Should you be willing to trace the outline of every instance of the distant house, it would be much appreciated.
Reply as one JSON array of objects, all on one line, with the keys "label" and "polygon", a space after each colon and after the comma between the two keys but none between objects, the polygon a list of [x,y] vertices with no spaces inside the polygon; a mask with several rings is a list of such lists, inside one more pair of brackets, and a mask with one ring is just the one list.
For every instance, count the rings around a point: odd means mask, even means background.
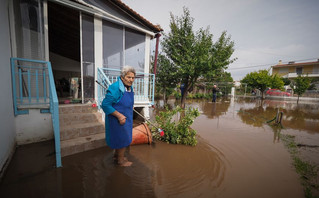
[{"label": "distant house", "polygon": [[288,63],[289,64],[282,64],[281,60],[277,65],[272,66],[272,74],[276,74],[282,77],[292,79],[290,78],[295,78],[299,75],[311,77],[319,77],[319,58],[317,61],[309,62],[299,62],[297,63],[293,61]]},{"label": "distant house", "polygon": [[[60,155],[59,103],[65,106],[74,103],[90,106],[92,102],[100,102],[106,92],[96,83],[97,79],[106,87],[116,80],[121,68],[126,65],[134,66],[138,74],[134,89],[136,107],[144,108],[146,113],[154,100],[154,74],[150,74],[150,58],[152,49],[150,44],[152,39],[159,39],[161,27],[153,24],[119,0],[1,0],[0,11],[0,91],[1,95],[0,100],[0,178],[9,162],[16,145],[48,140],[54,138],[56,142],[56,155]],[[57,166],[62,165],[57,162]]]}]

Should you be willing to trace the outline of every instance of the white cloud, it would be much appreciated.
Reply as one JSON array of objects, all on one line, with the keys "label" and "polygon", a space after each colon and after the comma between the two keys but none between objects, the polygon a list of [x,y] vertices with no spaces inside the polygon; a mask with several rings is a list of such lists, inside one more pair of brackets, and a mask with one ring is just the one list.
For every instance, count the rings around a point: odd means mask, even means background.
[{"label": "white cloud", "polygon": [[[201,27],[205,28],[210,25],[210,31],[214,35],[213,39],[215,42],[223,31],[227,30],[228,35],[230,35],[235,44],[236,49],[233,57],[238,57],[238,60],[228,67],[243,67],[276,63],[280,60],[286,61],[307,59],[312,58],[319,58],[319,0],[288,0],[284,1],[272,0],[265,1],[261,0],[200,0],[196,1],[192,0],[163,0],[159,1],[151,0],[121,0],[147,19],[154,23],[160,23],[165,32],[169,32],[170,12],[178,16],[182,15],[183,6],[189,7],[191,16],[194,18],[194,30],[198,30]],[[258,68],[231,71],[233,79],[240,79],[252,70],[258,70]]]}]

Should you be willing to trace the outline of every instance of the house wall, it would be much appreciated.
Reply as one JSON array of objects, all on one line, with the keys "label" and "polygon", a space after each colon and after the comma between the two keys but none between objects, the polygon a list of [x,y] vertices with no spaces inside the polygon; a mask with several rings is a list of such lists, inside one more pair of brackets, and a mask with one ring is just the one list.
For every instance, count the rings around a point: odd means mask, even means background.
[{"label": "house wall", "polygon": [[1,95],[0,100],[0,124],[1,128],[0,135],[0,179],[2,175],[6,166],[7,165],[15,147],[15,129],[13,107],[12,96],[12,92],[10,62],[11,53],[10,50],[10,39],[8,11],[8,0],[0,0],[0,27],[0,38],[1,42],[0,49],[0,84],[3,86],[0,86],[0,91]]},{"label": "house wall", "polygon": [[305,74],[309,73],[310,75],[313,71],[313,66],[311,65],[307,66],[303,66],[303,73]]},{"label": "house wall", "polygon": [[296,66],[291,66],[293,67],[289,67],[289,73],[296,73]]},{"label": "house wall", "polygon": [[282,76],[287,74],[289,72],[282,73],[280,70],[280,68],[273,68],[272,71],[273,74],[276,74],[281,77]]},{"label": "house wall", "polygon": [[272,73],[274,74],[278,74],[279,72],[279,68],[272,68]]},{"label": "house wall", "polygon": [[40,109],[29,109],[29,114],[21,115],[20,115],[15,118],[16,130],[16,140],[18,145],[20,145],[43,141],[53,139],[53,129],[51,115],[50,113],[40,113]]},{"label": "house wall", "polygon": [[[319,66],[315,65],[302,65],[298,66],[293,66],[277,68],[273,68],[272,73],[281,76],[285,75],[289,73],[297,74],[296,73],[296,69],[302,67],[302,73],[305,74],[317,74],[319,71]],[[284,72],[283,73],[283,68],[286,68],[286,71]]]}]

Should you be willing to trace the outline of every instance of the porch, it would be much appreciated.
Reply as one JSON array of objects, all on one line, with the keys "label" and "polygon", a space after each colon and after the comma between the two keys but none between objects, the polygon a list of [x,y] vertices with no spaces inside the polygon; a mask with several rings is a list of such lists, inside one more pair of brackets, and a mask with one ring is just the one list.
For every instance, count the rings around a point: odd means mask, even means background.
[{"label": "porch", "polygon": [[[99,106],[105,95],[106,89],[109,85],[117,80],[117,76],[121,70],[104,68],[98,68],[98,76],[97,81],[101,83],[104,87],[98,86],[97,92],[99,96],[96,100],[97,106],[96,111],[90,104],[86,104],[75,106],[64,106],[62,110],[59,106],[55,83],[50,62],[16,58],[12,58],[11,61],[13,92],[13,96],[15,115],[24,117],[23,119],[28,121],[18,123],[24,128],[24,133],[21,133],[18,139],[18,145],[20,137],[22,144],[28,143],[21,140],[28,139],[30,144],[34,138],[37,141],[50,140],[53,136],[52,132],[53,130],[55,142],[56,164],[57,167],[62,166],[61,157],[88,150],[98,148],[105,145],[104,138],[103,113]],[[137,73],[137,78],[133,85],[135,93],[134,99],[135,101],[134,107],[144,107],[147,113],[148,107],[154,103],[154,75],[145,73]],[[41,128],[34,127],[40,124],[52,126],[52,128],[49,127],[46,132]],[[42,121],[47,119],[48,115],[50,115],[52,122]],[[29,122],[29,127],[27,127],[26,122]],[[43,135],[44,132],[48,135]],[[63,152],[60,151],[63,147]]]}]

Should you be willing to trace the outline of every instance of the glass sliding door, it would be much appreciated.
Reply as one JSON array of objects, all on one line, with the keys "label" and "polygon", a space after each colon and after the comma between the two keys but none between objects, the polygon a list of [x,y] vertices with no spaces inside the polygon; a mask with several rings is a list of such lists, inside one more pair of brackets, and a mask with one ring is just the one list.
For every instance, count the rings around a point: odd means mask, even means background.
[{"label": "glass sliding door", "polygon": [[[43,5],[43,1],[39,0],[12,0],[13,14],[15,17],[11,18],[11,22],[14,27],[15,44],[16,45],[12,46],[14,56],[21,58],[36,60],[45,60],[44,32]],[[16,85],[17,93],[21,89],[21,97],[25,97],[34,98],[37,94],[49,97],[48,92],[43,91],[48,89],[48,79],[45,75],[41,75],[46,71],[45,69],[41,70],[38,68],[43,68],[43,64],[27,62],[18,60],[17,62],[20,66],[18,67],[21,72],[21,84]],[[40,74],[35,78],[31,77],[37,72]],[[30,71],[29,76],[27,71]],[[44,83],[37,83],[42,82]]]},{"label": "glass sliding door", "polygon": [[124,39],[123,30],[123,26],[119,25],[103,20],[103,67],[105,68],[109,68],[118,69],[122,66],[124,65],[124,54],[123,56],[124,50],[124,44],[123,46]]},{"label": "glass sliding door", "polygon": [[82,31],[82,79],[83,85],[82,85],[84,101],[83,102],[85,103],[89,101],[93,102],[94,98],[94,80],[95,76],[94,45],[94,17],[83,13],[81,13]]},{"label": "glass sliding door", "polygon": [[145,34],[143,34],[134,30],[127,28],[125,30],[125,64],[128,65],[133,66],[136,70],[138,72],[144,72],[145,58]]},{"label": "glass sliding door", "polygon": [[37,0],[14,0],[13,3],[15,19],[15,27],[16,45],[16,49],[17,57],[22,58],[38,60],[45,60],[44,34],[43,6],[43,1]]}]

